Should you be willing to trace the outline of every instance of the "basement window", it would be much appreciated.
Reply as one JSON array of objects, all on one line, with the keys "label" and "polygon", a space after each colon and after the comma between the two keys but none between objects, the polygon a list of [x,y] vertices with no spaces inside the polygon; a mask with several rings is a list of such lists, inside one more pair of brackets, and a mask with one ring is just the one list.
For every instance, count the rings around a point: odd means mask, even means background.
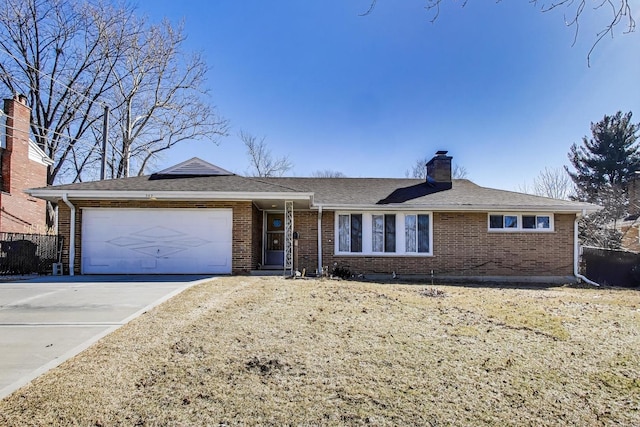
[{"label": "basement window", "polygon": [[512,214],[490,213],[488,220],[489,231],[553,231],[553,216],[546,214]]}]

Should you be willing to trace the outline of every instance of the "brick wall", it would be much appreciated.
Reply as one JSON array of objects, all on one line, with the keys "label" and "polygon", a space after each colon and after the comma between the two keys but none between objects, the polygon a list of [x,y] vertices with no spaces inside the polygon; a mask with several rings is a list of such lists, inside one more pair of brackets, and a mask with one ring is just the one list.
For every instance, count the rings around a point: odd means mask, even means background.
[{"label": "brick wall", "polygon": [[[82,208],[199,208],[231,208],[233,213],[232,262],[232,274],[242,274],[256,268],[255,253],[252,249],[254,234],[253,229],[254,209],[251,202],[178,201],[145,201],[73,200],[72,202],[76,209],[75,246],[75,253],[74,272],[79,275],[81,270],[82,214]],[[59,202],[58,233],[64,237],[64,243],[62,260],[66,268],[69,262],[70,223],[70,208],[63,202]]]},{"label": "brick wall", "polygon": [[[567,276],[573,274],[573,223],[575,215],[554,215],[554,231],[542,233],[521,232],[513,233],[488,232],[486,213],[433,213],[433,256],[427,257],[397,256],[334,256],[334,212],[324,211],[322,219],[323,265],[331,269],[335,261],[341,265],[348,265],[352,272],[368,274],[374,273],[389,274],[394,270],[399,274],[416,274],[429,275],[432,271],[439,276]],[[256,268],[262,259],[262,213],[250,202],[129,201],[73,201],[77,208],[76,235],[76,253],[75,272],[80,273],[82,207],[141,208],[233,208],[233,239],[232,270],[234,274],[241,274]],[[317,268],[317,246],[318,242],[317,223],[318,214],[314,211],[295,211],[294,216],[294,230],[300,234],[295,255],[296,269],[314,273]],[[62,261],[68,265],[69,219],[70,209],[63,203],[59,203],[59,232],[66,238]]]},{"label": "brick wall", "polygon": [[619,225],[619,230],[622,234],[621,247],[624,250],[633,252],[640,253],[640,241],[639,224],[635,221],[626,221]]},{"label": "brick wall", "polygon": [[258,264],[262,264],[263,261],[262,256],[263,232],[263,212],[258,209],[254,204],[253,206],[253,234],[252,238],[253,246],[253,260],[251,266],[252,269],[257,269]]},{"label": "brick wall", "polygon": [[294,231],[299,233],[298,245],[295,248],[295,268],[299,271],[306,269],[307,272],[314,273],[318,267],[317,246],[317,220],[318,216],[317,212],[305,211],[294,211]]},{"label": "brick wall", "polygon": [[554,232],[546,233],[537,233],[525,232],[511,233],[489,232],[487,228],[487,213],[433,213],[433,257],[395,256],[334,256],[334,212],[324,212],[322,222],[323,254],[323,265],[332,268],[335,261],[340,265],[348,265],[352,272],[368,274],[374,273],[389,274],[394,270],[399,274],[413,274],[430,275],[432,269],[436,275],[449,276],[565,276],[573,274],[573,226],[575,215],[554,215],[555,227]]},{"label": "brick wall", "polygon": [[2,170],[2,180],[0,196],[0,231],[4,232],[27,233],[46,233],[46,202],[29,196],[22,191],[26,189],[47,186],[47,167],[29,159],[30,109],[18,99],[7,99],[4,103],[4,111],[7,116],[6,147],[2,152],[1,166]]}]

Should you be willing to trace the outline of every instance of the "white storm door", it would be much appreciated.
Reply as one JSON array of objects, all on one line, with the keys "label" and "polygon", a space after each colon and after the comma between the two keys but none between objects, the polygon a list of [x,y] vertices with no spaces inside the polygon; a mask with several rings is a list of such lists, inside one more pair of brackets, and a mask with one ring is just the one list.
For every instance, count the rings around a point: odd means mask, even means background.
[{"label": "white storm door", "polygon": [[82,274],[231,274],[232,236],[232,209],[131,209],[87,208],[82,210]]}]

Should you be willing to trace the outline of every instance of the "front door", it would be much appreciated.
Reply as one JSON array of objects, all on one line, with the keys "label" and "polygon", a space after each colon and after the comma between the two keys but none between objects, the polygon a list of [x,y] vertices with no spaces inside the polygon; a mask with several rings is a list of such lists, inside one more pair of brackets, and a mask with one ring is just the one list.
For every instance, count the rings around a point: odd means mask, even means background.
[{"label": "front door", "polygon": [[267,213],[266,217],[265,238],[265,259],[264,261],[265,267],[283,267],[284,265],[285,232],[284,215],[283,213]]}]

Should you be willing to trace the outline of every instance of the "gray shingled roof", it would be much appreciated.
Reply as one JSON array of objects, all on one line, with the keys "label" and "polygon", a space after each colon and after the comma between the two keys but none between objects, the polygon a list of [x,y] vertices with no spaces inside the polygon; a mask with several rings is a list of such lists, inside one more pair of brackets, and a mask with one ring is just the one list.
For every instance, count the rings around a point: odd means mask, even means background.
[{"label": "gray shingled roof", "polygon": [[[266,178],[267,181],[289,187],[295,187],[301,190],[314,193],[314,204],[332,206],[367,206],[376,205],[382,208],[386,205],[391,206],[442,208],[477,209],[475,210],[494,209],[499,205],[504,209],[520,209],[524,207],[578,211],[583,209],[595,210],[598,206],[586,203],[554,199],[515,192],[482,187],[466,179],[454,179],[451,189],[432,192],[431,186],[422,179],[366,178]],[[389,197],[395,194],[398,197]]]},{"label": "gray shingled roof", "polygon": [[262,197],[267,198],[275,194],[294,196],[299,199],[313,194],[313,205],[346,209],[350,207],[367,208],[403,207],[420,209],[491,210],[501,210],[517,209],[578,212],[584,209],[591,211],[597,209],[597,206],[585,203],[553,199],[520,193],[481,187],[468,180],[453,180],[452,189],[443,189],[441,184],[433,186],[420,179],[369,178],[254,178],[235,175],[187,177],[182,176],[168,177],[150,176],[69,184],[29,190],[32,195],[49,199],[61,198],[64,192],[70,197],[123,198],[135,193],[174,194],[187,193],[215,198],[217,193],[246,193],[257,199]]},{"label": "gray shingled roof", "polygon": [[66,192],[80,191],[89,192],[130,192],[134,191],[157,192],[182,192],[186,191],[207,192],[257,192],[261,193],[278,192],[299,192],[296,189],[284,187],[283,183],[271,182],[256,178],[243,177],[238,175],[198,176],[165,176],[158,178],[153,175],[145,176],[87,182],[59,185],[37,189],[40,193],[45,191]]}]

